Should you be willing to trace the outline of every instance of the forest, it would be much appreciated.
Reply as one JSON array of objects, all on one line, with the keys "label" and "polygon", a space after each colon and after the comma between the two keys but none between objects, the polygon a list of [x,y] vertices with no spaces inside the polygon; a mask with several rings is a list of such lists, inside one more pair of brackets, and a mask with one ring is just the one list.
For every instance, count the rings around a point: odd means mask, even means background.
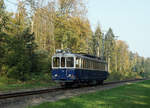
[{"label": "forest", "polygon": [[41,77],[45,77],[47,75],[50,80],[51,76],[51,58],[55,53],[56,49],[65,49],[69,48],[73,53],[85,53],[97,56],[103,56],[108,63],[108,67],[110,75],[109,80],[120,80],[136,78],[149,77],[150,75],[150,58],[141,57],[138,53],[134,53],[129,50],[129,46],[126,42],[122,40],[118,40],[114,33],[112,27],[108,28],[107,33],[101,32],[103,31],[99,23],[94,31],[93,31],[87,16],[87,8],[85,0],[22,0],[18,0],[17,8],[17,12],[10,12],[6,10],[5,0],[0,0],[0,78],[4,77],[8,79],[12,79],[23,82]]}]

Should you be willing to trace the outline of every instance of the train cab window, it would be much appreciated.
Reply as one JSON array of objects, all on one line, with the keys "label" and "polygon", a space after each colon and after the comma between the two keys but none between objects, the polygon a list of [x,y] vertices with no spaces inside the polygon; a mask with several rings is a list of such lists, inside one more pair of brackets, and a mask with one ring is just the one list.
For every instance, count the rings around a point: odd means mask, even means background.
[{"label": "train cab window", "polygon": [[67,57],[66,59],[67,67],[74,67],[74,58],[72,57]]},{"label": "train cab window", "polygon": [[80,58],[77,57],[76,60],[76,67],[79,68],[80,64]]},{"label": "train cab window", "polygon": [[59,67],[60,65],[60,58],[58,57],[54,57],[53,60],[53,67]]},{"label": "train cab window", "polygon": [[61,67],[65,67],[65,57],[62,57],[61,60]]}]

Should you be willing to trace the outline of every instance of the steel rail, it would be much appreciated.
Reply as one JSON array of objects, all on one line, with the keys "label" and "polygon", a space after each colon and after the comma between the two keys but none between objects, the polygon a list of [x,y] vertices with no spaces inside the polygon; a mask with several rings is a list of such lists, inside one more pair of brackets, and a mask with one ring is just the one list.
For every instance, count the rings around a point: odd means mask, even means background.
[{"label": "steel rail", "polygon": [[[62,90],[74,89],[72,88],[65,88],[57,87],[59,88],[54,88],[46,89],[38,90],[30,91],[20,92],[8,93],[0,94],[0,100],[3,99],[13,98],[16,97],[20,97],[32,95],[44,94],[45,93],[54,92]],[[145,79],[131,79],[133,80],[129,80],[117,81],[109,82],[105,82],[104,85],[108,85],[120,83],[127,82],[137,81],[142,80],[147,80]],[[90,87],[92,86],[84,86],[82,87],[78,87],[81,88]]]},{"label": "steel rail", "polygon": [[142,80],[146,80],[146,78],[142,78],[144,79],[135,79],[125,80],[117,81],[105,82],[104,85],[114,84],[126,82],[138,81]]},{"label": "steel rail", "polygon": [[54,88],[52,89],[48,89],[38,90],[30,91],[20,92],[8,93],[0,94],[0,100],[3,99],[11,98],[16,97],[20,97],[25,96],[34,95],[46,93],[58,91],[63,89],[61,88]]}]

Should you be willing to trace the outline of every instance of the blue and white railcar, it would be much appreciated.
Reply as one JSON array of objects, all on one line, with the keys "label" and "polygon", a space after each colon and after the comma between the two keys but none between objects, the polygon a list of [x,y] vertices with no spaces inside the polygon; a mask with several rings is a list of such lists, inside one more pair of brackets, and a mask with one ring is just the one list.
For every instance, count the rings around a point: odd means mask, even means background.
[{"label": "blue and white railcar", "polygon": [[71,84],[78,83],[85,83],[96,82],[101,83],[105,80],[106,80],[109,74],[108,73],[107,63],[103,60],[97,57],[86,54],[81,54],[67,53],[62,51],[60,52],[55,54],[52,58],[52,79],[57,82],[59,82],[63,84],[67,84],[67,83]]}]

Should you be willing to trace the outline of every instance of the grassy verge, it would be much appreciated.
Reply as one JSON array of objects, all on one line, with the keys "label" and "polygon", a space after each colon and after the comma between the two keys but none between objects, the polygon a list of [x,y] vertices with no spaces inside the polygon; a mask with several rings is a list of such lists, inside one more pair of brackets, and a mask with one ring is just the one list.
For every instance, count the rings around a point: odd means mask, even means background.
[{"label": "grassy verge", "polygon": [[124,86],[119,87],[108,90],[103,91],[99,91],[95,93],[85,94],[68,99],[64,99],[56,102],[49,102],[38,105],[39,106],[29,107],[30,108],[150,108],[150,80],[146,80],[148,81],[145,81],[133,84],[129,84]]},{"label": "grassy verge", "polygon": [[27,89],[39,88],[48,87],[55,85],[57,85],[53,82],[51,82],[53,81],[49,79],[51,78],[45,77],[35,78],[31,80],[23,82],[17,81],[12,79],[8,79],[5,77],[1,77],[0,80],[0,92],[9,91],[11,90],[12,91],[14,90]]}]

